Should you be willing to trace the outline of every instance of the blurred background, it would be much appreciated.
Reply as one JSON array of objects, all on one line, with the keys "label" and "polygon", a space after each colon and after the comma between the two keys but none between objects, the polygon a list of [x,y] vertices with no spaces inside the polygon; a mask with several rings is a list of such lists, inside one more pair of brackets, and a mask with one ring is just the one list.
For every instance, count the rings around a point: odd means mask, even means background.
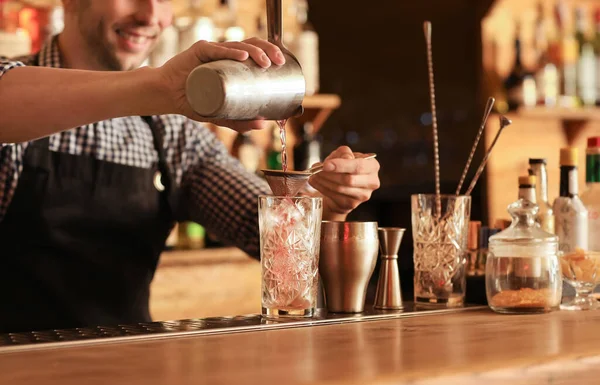
[{"label": "blurred background", "polygon": [[[487,97],[496,97],[496,103],[467,178],[467,186],[498,128],[498,114],[505,114],[515,122],[502,136],[474,192],[471,218],[489,227],[502,227],[508,217],[506,206],[517,198],[517,177],[527,174],[528,158],[547,158],[550,202],[558,193],[558,156],[561,146],[580,146],[580,165],[584,165],[586,137],[600,134],[600,2],[596,0],[423,0],[418,2],[346,0],[284,0],[284,44],[298,56],[305,71],[308,92],[305,115],[288,122],[289,153],[293,168],[300,169],[320,160],[339,145],[347,145],[356,151],[377,153],[380,164],[381,188],[352,214],[352,220],[377,220],[381,226],[399,226],[407,229],[399,254],[404,299],[412,299],[412,241],[410,227],[410,195],[434,192],[432,133],[423,21],[430,20],[433,25],[433,51],[440,148],[442,193],[454,192],[480,124]],[[256,312],[260,303],[260,268],[256,262],[220,243],[217,234],[207,234],[199,224],[181,224],[170,237],[153,288],[153,315],[160,319]],[[158,66],[197,40],[239,40],[252,36],[266,37],[265,0],[173,0],[175,15],[173,26],[164,32],[163,39],[145,65]],[[0,55],[13,56],[37,51],[44,40],[62,29],[61,1],[0,0]],[[280,142],[275,128],[242,136],[223,127],[213,127],[214,131],[252,173],[263,167],[280,167]],[[584,185],[585,172],[580,172],[580,186]]]}]

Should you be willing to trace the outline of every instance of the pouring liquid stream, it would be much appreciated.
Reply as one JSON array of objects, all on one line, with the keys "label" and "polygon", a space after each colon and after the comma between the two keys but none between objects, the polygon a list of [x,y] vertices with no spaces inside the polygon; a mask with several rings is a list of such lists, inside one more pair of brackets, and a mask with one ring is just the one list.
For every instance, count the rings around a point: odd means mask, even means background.
[{"label": "pouring liquid stream", "polygon": [[280,138],[282,146],[281,152],[282,170],[287,173],[287,161],[286,140],[286,131],[285,127],[287,122],[287,118],[283,120],[277,120],[276,123],[278,124],[280,133]]},{"label": "pouring liquid stream", "polygon": [[[281,144],[282,144],[281,154],[282,170],[287,173],[287,161],[286,128],[287,119],[282,120],[277,120],[276,122],[279,127]],[[286,193],[288,191],[287,184],[287,178],[284,178],[285,189]]]}]

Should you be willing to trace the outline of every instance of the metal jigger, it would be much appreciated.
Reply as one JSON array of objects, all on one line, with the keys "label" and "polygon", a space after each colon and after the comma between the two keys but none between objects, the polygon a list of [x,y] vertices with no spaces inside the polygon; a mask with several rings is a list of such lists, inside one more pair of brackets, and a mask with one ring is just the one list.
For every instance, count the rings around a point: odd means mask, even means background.
[{"label": "metal jigger", "polygon": [[378,228],[378,233],[381,256],[381,265],[374,306],[375,309],[396,310],[403,309],[398,262],[398,253],[405,229],[403,228]]}]

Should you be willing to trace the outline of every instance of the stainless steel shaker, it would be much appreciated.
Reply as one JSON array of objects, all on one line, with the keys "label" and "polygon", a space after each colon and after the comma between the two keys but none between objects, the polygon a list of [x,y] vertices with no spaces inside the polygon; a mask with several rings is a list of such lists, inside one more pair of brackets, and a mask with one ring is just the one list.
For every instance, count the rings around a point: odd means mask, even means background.
[{"label": "stainless steel shaker", "polygon": [[332,312],[355,313],[363,311],[366,297],[366,293],[369,281],[373,273],[377,260],[378,251],[377,222],[343,222],[323,221],[321,229],[319,267],[319,271],[322,281],[325,294],[325,301],[328,311]]},{"label": "stainless steel shaker", "polygon": [[400,284],[399,268],[398,263],[398,252],[405,230],[401,228],[378,228],[379,243],[381,252],[381,262],[379,278],[376,291],[374,309],[399,310],[403,308]]},{"label": "stainless steel shaker", "polygon": [[285,48],[282,42],[282,7],[281,0],[266,0],[268,24],[268,40],[282,49],[287,63],[281,66],[273,65],[267,69],[260,67],[251,59],[242,62],[231,60],[220,60],[200,65],[189,74],[186,85],[187,100],[194,111],[203,117],[215,119],[242,120],[251,120],[259,118],[274,120],[283,120],[303,113],[302,104],[306,90],[305,80],[300,64],[293,54]]}]

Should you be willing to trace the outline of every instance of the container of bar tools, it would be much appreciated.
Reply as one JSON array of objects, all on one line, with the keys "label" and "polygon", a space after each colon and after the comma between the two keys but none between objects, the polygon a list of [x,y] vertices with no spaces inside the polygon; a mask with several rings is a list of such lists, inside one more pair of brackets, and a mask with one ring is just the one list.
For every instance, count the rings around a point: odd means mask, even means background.
[{"label": "container of bar tools", "polygon": [[285,48],[282,42],[282,0],[266,0],[268,27],[268,40],[279,47],[282,51],[286,60],[285,64],[280,66],[274,64],[265,69],[256,64],[251,58],[244,61],[226,60],[219,60],[200,65],[189,74],[186,84],[186,97],[192,109],[202,117],[214,119],[243,120],[265,119],[272,120],[283,120],[303,114],[302,104],[306,89],[305,79],[300,64],[293,54]]},{"label": "container of bar tools", "polygon": [[398,262],[398,252],[405,230],[402,228],[378,228],[379,243],[381,254],[380,258],[381,262],[378,281],[375,298],[374,308],[386,310],[399,310],[403,309]]}]

